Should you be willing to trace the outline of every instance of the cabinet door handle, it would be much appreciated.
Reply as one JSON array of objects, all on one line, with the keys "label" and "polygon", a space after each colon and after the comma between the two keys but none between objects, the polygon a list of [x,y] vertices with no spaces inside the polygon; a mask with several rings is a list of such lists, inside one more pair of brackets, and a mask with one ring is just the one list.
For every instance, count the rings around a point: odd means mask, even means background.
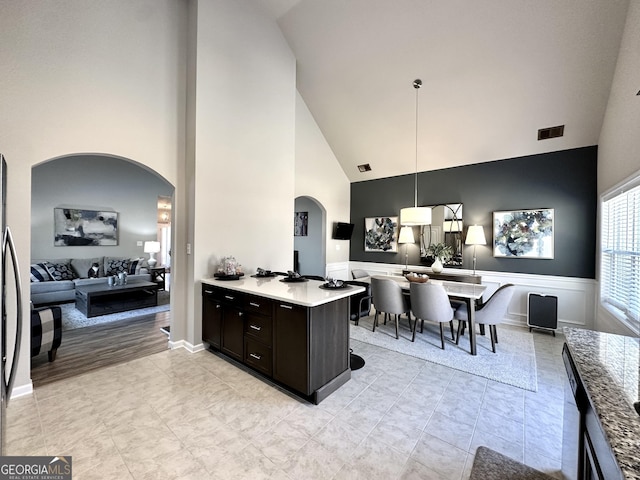
[{"label": "cabinet door handle", "polygon": [[250,328],[255,330],[260,332],[261,328],[260,326],[252,325],[254,324],[250,325]]},{"label": "cabinet door handle", "polygon": [[216,308],[221,308],[221,305],[220,304],[216,304]]},{"label": "cabinet door handle", "polygon": [[207,294],[211,294],[214,292],[211,290],[205,290],[205,293]]},{"label": "cabinet door handle", "polygon": [[291,310],[293,309],[293,307],[289,305],[281,304],[280,303],[280,307],[283,308]]},{"label": "cabinet door handle", "polygon": [[251,353],[248,355],[255,359],[260,360],[261,360],[261,355],[253,354],[255,353]]},{"label": "cabinet door handle", "polygon": [[239,313],[238,311],[238,316],[241,317],[243,316],[244,312],[240,311]]},{"label": "cabinet door handle", "polygon": [[225,295],[224,298],[231,301],[235,300],[235,297],[227,295]]},{"label": "cabinet door handle", "polygon": [[250,302],[250,305],[254,307],[259,308],[260,306],[260,304],[252,302]]}]

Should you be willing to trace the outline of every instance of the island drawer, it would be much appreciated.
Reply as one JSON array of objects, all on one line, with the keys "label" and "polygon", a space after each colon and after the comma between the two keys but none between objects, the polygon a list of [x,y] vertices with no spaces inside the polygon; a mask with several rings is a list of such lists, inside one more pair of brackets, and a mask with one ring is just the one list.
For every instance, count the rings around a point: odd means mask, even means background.
[{"label": "island drawer", "polygon": [[249,313],[247,313],[245,317],[245,334],[250,336],[268,346],[272,346],[272,321],[271,317]]},{"label": "island drawer", "polygon": [[244,363],[269,376],[272,374],[272,351],[270,347],[245,335]]},{"label": "island drawer", "polygon": [[244,301],[243,308],[247,311],[251,311],[264,315],[271,317],[272,313],[272,308],[273,304],[271,300],[261,297],[249,295],[244,296]]}]

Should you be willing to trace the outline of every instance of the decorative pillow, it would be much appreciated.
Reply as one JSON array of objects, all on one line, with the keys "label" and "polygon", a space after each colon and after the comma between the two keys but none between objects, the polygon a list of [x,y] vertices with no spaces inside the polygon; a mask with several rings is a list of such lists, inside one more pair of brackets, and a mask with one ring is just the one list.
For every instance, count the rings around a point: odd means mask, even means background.
[{"label": "decorative pillow", "polygon": [[131,275],[138,274],[139,274],[143,264],[144,259],[145,258],[142,257],[138,258],[131,258],[129,266],[128,271],[127,273]]},{"label": "decorative pillow", "polygon": [[51,277],[47,270],[46,263],[42,263],[32,264],[30,268],[30,276],[31,282],[37,283],[38,282],[43,282],[50,281]]},{"label": "decorative pillow", "polygon": [[53,263],[47,262],[46,264],[47,270],[52,279],[56,281],[67,280],[73,280],[75,277],[72,269],[69,263]]},{"label": "decorative pillow", "polygon": [[106,276],[110,276],[117,275],[122,272],[127,273],[129,269],[130,259],[109,259],[105,264],[105,272]]}]

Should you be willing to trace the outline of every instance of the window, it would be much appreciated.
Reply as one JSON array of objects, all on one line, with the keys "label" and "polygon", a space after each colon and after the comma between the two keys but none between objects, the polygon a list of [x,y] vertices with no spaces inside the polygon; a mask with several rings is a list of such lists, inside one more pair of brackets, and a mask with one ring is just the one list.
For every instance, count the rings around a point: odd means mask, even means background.
[{"label": "window", "polygon": [[631,181],[602,197],[601,227],[600,301],[603,307],[635,331],[640,327],[640,175],[636,175]]}]

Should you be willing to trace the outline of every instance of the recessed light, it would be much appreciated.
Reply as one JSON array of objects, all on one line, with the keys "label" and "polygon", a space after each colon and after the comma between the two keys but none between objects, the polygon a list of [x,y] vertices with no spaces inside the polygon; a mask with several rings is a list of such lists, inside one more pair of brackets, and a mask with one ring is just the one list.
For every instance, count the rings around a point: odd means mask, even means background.
[{"label": "recessed light", "polygon": [[358,165],[358,170],[361,172],[367,172],[372,170],[370,164],[361,164],[363,165]]}]

